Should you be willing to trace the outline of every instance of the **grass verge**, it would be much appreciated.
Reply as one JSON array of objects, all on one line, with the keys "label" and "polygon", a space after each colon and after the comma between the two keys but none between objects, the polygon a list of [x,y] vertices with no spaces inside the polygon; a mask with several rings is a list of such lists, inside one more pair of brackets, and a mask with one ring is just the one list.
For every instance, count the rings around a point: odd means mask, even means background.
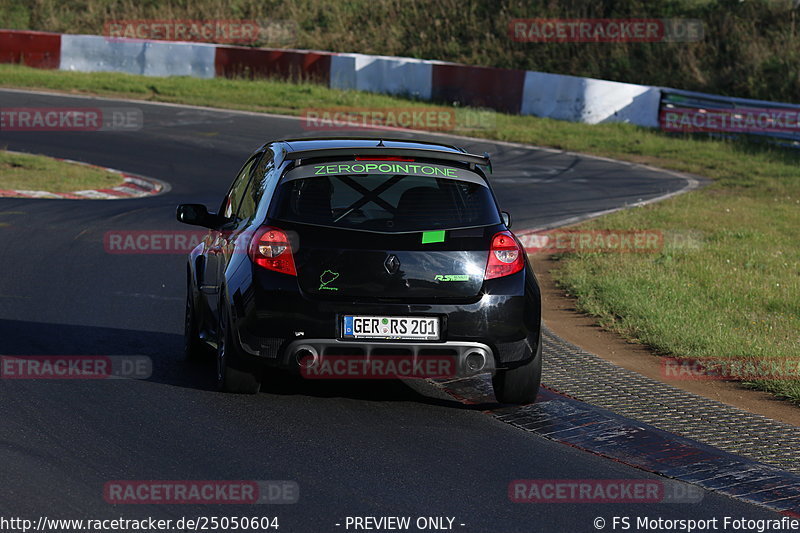
[{"label": "grass verge", "polygon": [[[633,0],[601,1],[571,0],[549,1],[490,0],[340,0],[335,2],[319,0],[0,0],[0,20],[6,28],[101,35],[111,28],[105,24],[117,22],[125,34],[133,29],[131,21],[221,20],[251,19],[265,26],[256,40],[255,45],[435,59],[478,65],[556,73],[778,101],[799,102],[800,88],[797,65],[800,60],[797,25],[800,11],[795,0]],[[509,34],[509,24],[513,19],[669,19],[702,21],[703,36],[690,42],[670,39],[648,42],[585,43],[559,41],[545,42],[517,42],[519,33]],[[523,36],[532,28],[522,23]],[[166,27],[158,32],[166,38]]]},{"label": "grass verge", "polygon": [[0,150],[0,189],[58,192],[71,192],[81,190],[107,188],[121,184],[121,175],[100,169],[38,155],[20,154]]},{"label": "grass verge", "polygon": [[[705,189],[652,205],[618,213],[581,225],[587,228],[660,230],[667,236],[663,250],[653,254],[565,254],[555,277],[564,288],[577,297],[579,309],[594,314],[608,328],[653,347],[658,353],[690,358],[748,358],[762,360],[800,357],[800,154],[776,147],[698,137],[678,137],[625,124],[589,125],[491,113],[493,128],[454,132],[493,139],[538,145],[616,158],[706,176],[715,180]],[[78,73],[43,71],[4,65],[0,66],[0,86],[38,88],[148,100],[298,115],[303,108],[346,107],[430,107],[426,104],[373,94],[332,90],[316,85],[295,85],[282,82],[176,78],[152,78],[109,73]],[[775,380],[752,382],[753,386],[800,403],[800,380]]]}]

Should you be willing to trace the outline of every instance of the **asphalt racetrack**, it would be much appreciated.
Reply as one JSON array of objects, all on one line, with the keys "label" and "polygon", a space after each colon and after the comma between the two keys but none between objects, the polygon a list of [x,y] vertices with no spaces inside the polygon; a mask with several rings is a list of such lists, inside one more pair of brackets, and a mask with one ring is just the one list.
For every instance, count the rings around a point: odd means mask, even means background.
[{"label": "asphalt racetrack", "polygon": [[[347,516],[453,516],[453,530],[480,533],[595,531],[594,519],[603,516],[610,531],[612,516],[688,519],[721,517],[778,518],[776,513],[707,491],[699,504],[522,504],[509,501],[508,485],[514,479],[653,479],[657,476],[515,429],[481,413],[487,405],[467,405],[446,396],[426,382],[309,382],[281,379],[265,384],[266,391],[252,397],[213,392],[212,366],[181,361],[185,282],[185,256],[173,254],[108,254],[102,240],[106,231],[187,229],[173,220],[176,203],[203,202],[215,210],[240,165],[254,148],[274,138],[311,135],[297,119],[182,107],[0,91],[1,107],[139,107],[144,113],[144,129],[130,132],[0,132],[0,146],[106,166],[163,180],[172,186],[168,193],[144,199],[107,201],[0,199],[0,237],[4,274],[0,282],[0,353],[10,355],[145,355],[153,359],[153,376],[147,380],[0,380],[0,516],[75,518],[218,516],[278,516],[282,531],[313,532],[344,531]],[[495,173],[491,176],[501,207],[511,213],[517,231],[651,199],[685,188],[687,180],[639,167],[563,153],[456,139],[467,151],[492,154]],[[292,505],[111,505],[103,499],[103,486],[110,480],[294,480],[300,487],[300,501]]]}]

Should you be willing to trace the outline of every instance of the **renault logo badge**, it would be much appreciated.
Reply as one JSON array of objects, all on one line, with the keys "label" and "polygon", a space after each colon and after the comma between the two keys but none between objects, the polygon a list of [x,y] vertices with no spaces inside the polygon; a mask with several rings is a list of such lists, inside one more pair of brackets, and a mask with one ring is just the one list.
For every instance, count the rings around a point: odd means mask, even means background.
[{"label": "renault logo badge", "polygon": [[384,264],[386,271],[390,274],[395,274],[398,270],[400,266],[400,262],[396,255],[390,254],[385,261]]}]

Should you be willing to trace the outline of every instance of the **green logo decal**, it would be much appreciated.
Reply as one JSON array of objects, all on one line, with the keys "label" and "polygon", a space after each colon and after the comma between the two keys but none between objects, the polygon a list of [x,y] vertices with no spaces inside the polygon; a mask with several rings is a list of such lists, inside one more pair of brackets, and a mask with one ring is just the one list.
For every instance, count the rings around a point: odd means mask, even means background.
[{"label": "green logo decal", "polygon": [[383,163],[378,164],[368,163],[361,163],[349,164],[342,164],[314,165],[315,170],[314,175],[364,174],[374,173],[389,174],[404,174],[458,177],[456,169],[429,165],[419,164]]},{"label": "green logo decal", "polygon": [[435,275],[435,281],[452,282],[469,281],[469,275],[447,274],[449,275]]},{"label": "green logo decal", "polygon": [[320,277],[320,286],[318,290],[331,290],[338,291],[339,288],[327,286],[331,283],[337,279],[340,275],[340,273],[329,270],[325,270]]}]

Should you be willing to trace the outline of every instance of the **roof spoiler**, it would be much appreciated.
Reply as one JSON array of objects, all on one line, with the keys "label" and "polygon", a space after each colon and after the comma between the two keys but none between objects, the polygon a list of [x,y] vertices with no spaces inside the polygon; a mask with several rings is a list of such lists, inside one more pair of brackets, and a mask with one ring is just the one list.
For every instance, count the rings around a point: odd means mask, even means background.
[{"label": "roof spoiler", "polygon": [[478,155],[461,152],[421,148],[377,147],[345,147],[343,148],[335,148],[292,151],[286,153],[285,158],[291,160],[297,160],[326,157],[369,156],[391,156],[421,158],[466,162],[472,165],[482,165],[491,168],[491,162],[488,154]]}]

